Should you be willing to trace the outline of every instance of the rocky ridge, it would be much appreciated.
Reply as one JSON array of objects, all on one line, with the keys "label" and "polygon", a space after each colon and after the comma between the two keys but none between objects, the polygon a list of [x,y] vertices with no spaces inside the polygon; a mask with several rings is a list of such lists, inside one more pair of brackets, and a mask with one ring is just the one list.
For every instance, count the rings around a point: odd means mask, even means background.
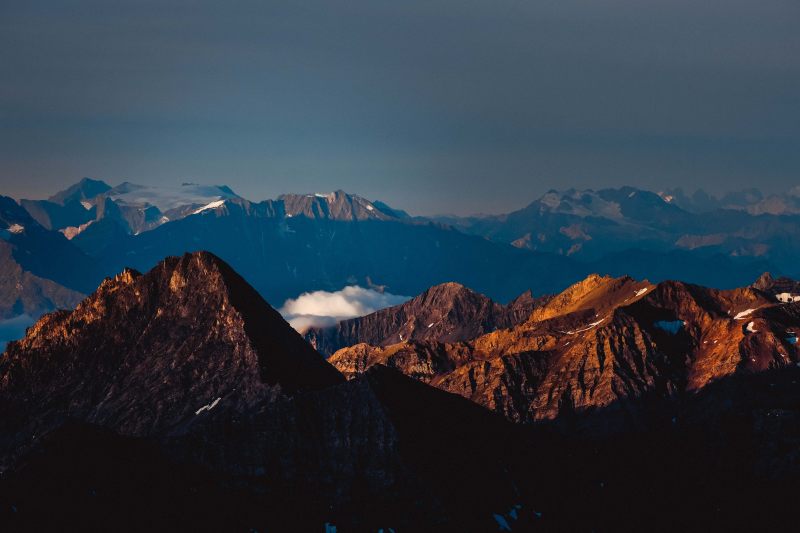
[{"label": "rocky ridge", "polygon": [[465,342],[410,341],[387,346],[357,345],[339,350],[329,360],[349,378],[376,364],[384,364],[444,390],[456,393],[520,423],[553,418],[566,411],[580,411],[635,403],[642,398],[654,396],[666,399],[701,389],[726,376],[792,366],[800,360],[796,344],[800,323],[800,306],[781,303],[758,289],[715,290],[679,282],[663,282],[655,285],[625,277],[613,278],[593,275],[569,288],[535,311],[526,322],[510,329],[492,332]]},{"label": "rocky ridge", "polygon": [[405,303],[378,311],[365,316],[341,321],[333,326],[309,329],[303,336],[321,353],[327,357],[341,348],[361,343],[384,347],[406,341],[417,341],[434,340],[442,342],[451,342],[468,340],[497,329],[509,328],[527,319],[533,309],[547,301],[547,297],[534,298],[529,290],[506,305],[502,305],[457,283],[450,282],[435,286]]},{"label": "rocky ridge", "polygon": [[[244,528],[302,530],[322,526],[326,520],[356,529],[378,529],[382,524],[415,529],[424,524],[461,528],[477,523],[490,528],[493,510],[512,506],[519,498],[512,489],[521,480],[509,475],[510,461],[499,450],[516,430],[502,419],[465,400],[418,383],[393,370],[377,366],[356,380],[347,381],[295,332],[243,279],[214,255],[202,252],[166,259],[145,275],[129,269],[106,281],[72,311],[59,311],[43,316],[20,341],[11,342],[0,358],[0,518],[20,521],[33,529],[52,527],[67,515],[76,515],[96,527],[130,529],[146,527],[138,515],[202,527],[226,525],[225,515],[205,512],[220,505],[239,509],[232,521]],[[121,490],[128,498],[104,500],[104,512],[91,513],[79,498],[90,491],[110,495]],[[468,489],[476,476],[457,467],[469,458],[479,471],[478,480],[498,487],[489,499]],[[163,482],[175,496],[148,504],[146,485]],[[129,461],[140,461],[150,480],[140,487],[140,474],[125,470]],[[192,511],[176,519],[172,502]],[[430,451],[451,458],[430,462]],[[143,506],[139,514],[129,514],[132,506]],[[64,488],[79,485],[80,493]],[[231,495],[244,493],[242,502]]]}]

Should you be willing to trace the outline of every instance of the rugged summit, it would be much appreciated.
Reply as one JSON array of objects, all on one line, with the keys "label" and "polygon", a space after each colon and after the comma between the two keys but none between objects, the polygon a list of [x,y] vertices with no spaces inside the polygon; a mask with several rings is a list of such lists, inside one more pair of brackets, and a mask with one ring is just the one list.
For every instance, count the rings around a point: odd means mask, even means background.
[{"label": "rugged summit", "polygon": [[800,282],[787,277],[774,278],[769,272],[766,272],[753,283],[752,287],[761,291],[769,294],[777,298],[788,300],[800,299]]},{"label": "rugged summit", "polygon": [[[0,357],[0,529],[42,531],[69,525],[82,530],[257,530],[304,531],[335,527],[342,530],[596,530],[643,529],[656,522],[670,528],[785,524],[800,473],[797,451],[799,420],[796,358],[789,332],[798,315],[795,304],[782,305],[758,289],[720,291],[674,282],[655,285],[626,278],[590,277],[534,310],[526,322],[463,342],[412,341],[378,348],[366,346],[346,382],[228,266],[210,253],[197,253],[165,260],[144,276],[130,269],[106,281],[74,310],[48,314]],[[643,409],[649,413],[641,427],[630,423]],[[485,406],[526,424],[512,424]],[[375,349],[388,355],[376,362]]]},{"label": "rugged summit", "polygon": [[[381,525],[417,529],[424,523],[460,528],[476,523],[491,528],[493,510],[509,509],[521,499],[513,489],[522,479],[509,475],[511,455],[522,461],[523,440],[511,438],[516,430],[497,416],[465,400],[414,381],[393,370],[378,366],[349,383],[310,346],[246,282],[213,254],[199,252],[164,260],[145,275],[129,269],[106,281],[73,311],[59,311],[44,316],[0,358],[0,526],[13,506],[12,519],[35,529],[51,527],[63,520],[103,529],[142,529],[152,522],[187,527],[230,527],[231,522],[245,529],[309,530],[329,521],[356,529],[378,529]],[[468,488],[475,479],[497,487],[488,498]],[[150,498],[150,489],[163,483],[170,497]],[[89,507],[80,500],[89,492],[105,495]],[[469,459],[480,474],[458,468]],[[127,469],[129,462],[141,463],[141,472]],[[506,440],[518,442],[510,453]]]},{"label": "rugged summit", "polygon": [[726,376],[795,365],[800,359],[796,344],[800,323],[800,312],[795,304],[780,304],[767,294],[750,288],[722,291],[676,282],[665,282],[655,285],[626,278],[592,276],[574,285],[532,313],[527,321],[509,330],[491,332],[466,342],[409,341],[388,346],[357,345],[337,351],[329,360],[347,376],[355,375],[374,364],[385,364],[432,385],[463,396],[499,412],[514,422],[556,418],[561,412],[635,403],[645,397],[669,398],[699,389]]},{"label": "rugged summit", "polygon": [[252,405],[271,394],[270,388],[286,393],[335,385],[342,380],[339,374],[296,334],[270,306],[229,267],[207,252],[166,259],[145,276],[130,269],[106,281],[72,312],[60,311],[46,315],[31,328],[24,339],[9,344],[0,364],[0,430],[5,436],[16,435],[4,448],[22,446],[30,435],[41,434],[70,418],[101,425],[122,434],[137,436],[168,433],[193,417],[200,408]]},{"label": "rugged summit", "polygon": [[533,298],[530,290],[504,306],[457,283],[449,282],[432,287],[416,297],[400,305],[380,310],[366,316],[344,320],[333,326],[311,329],[305,333],[305,337],[322,355],[329,356],[340,348],[362,343],[378,346],[387,346],[405,341],[435,340],[445,342],[468,340],[497,329],[507,328],[525,320],[536,306],[544,302],[547,298]]},{"label": "rugged summit", "polygon": [[395,220],[399,218],[395,212],[380,202],[374,203],[356,195],[350,195],[340,189],[331,193],[299,194],[286,194],[278,197],[277,202],[281,203],[287,217],[301,216],[311,219],[320,219],[344,221],[369,220]]}]

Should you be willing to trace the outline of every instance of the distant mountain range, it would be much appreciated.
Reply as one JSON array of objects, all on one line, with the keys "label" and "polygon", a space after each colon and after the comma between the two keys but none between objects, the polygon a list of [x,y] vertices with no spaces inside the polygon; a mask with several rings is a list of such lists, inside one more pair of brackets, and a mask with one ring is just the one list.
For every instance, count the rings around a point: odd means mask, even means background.
[{"label": "distant mountain range", "polygon": [[[756,190],[730,194],[719,200],[699,191],[690,198],[678,190],[659,194],[629,187],[619,189],[550,191],[523,209],[505,215],[474,217],[438,217],[439,221],[451,224],[465,232],[512,244],[516,247],[568,256],[587,261],[599,261],[602,265],[610,254],[625,254],[635,250],[659,253],[689,252],[692,258],[719,257],[767,261],[783,272],[794,273],[796,260],[800,252],[800,197],[793,193],[765,198]],[[669,276],[697,281],[690,272],[683,272],[684,276]]]},{"label": "distant mountain range", "polygon": [[[256,203],[243,198],[226,186],[183,185],[174,187],[141,186],[127,182],[116,186],[87,178],[45,200],[20,200],[0,196],[0,238],[10,246],[10,256],[25,271],[78,293],[87,293],[105,277],[128,267],[147,271],[165,256],[206,249],[220,256],[242,273],[267,300],[276,304],[311,290],[336,291],[347,285],[380,286],[394,294],[417,294],[438,283],[457,282],[504,304],[529,289],[536,295],[553,294],[591,273],[661,280],[676,279],[723,288],[745,285],[764,271],[793,276],[800,253],[800,215],[795,213],[795,194],[766,197],[751,190],[718,199],[699,193],[690,197],[679,191],[656,193],[630,188],[583,191],[548,192],[525,208],[505,215],[474,217],[415,217],[385,204],[342,192],[285,195]],[[43,304],[36,313],[50,309]]]},{"label": "distant mountain range", "polygon": [[42,531],[68,525],[80,530],[315,530],[476,531],[710,529],[781,529],[794,518],[795,487],[800,483],[800,368],[800,303],[782,301],[780,295],[798,288],[794,281],[763,275],[751,286],[723,291],[675,281],[657,283],[592,275],[544,301],[526,295],[505,307],[455,283],[433,287],[406,304],[352,321],[332,338],[357,345],[340,349],[326,362],[233,268],[211,253],[199,252],[162,260],[146,274],[128,269],[108,278],[73,310],[46,314],[0,356],[0,529]]}]

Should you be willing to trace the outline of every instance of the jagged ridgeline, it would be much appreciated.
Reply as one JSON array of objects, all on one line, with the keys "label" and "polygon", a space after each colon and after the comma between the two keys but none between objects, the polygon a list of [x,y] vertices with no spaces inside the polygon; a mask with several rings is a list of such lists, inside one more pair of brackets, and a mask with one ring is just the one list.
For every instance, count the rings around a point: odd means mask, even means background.
[{"label": "jagged ridgeline", "polygon": [[800,423],[796,335],[800,321],[798,305],[778,298],[793,285],[764,276],[752,287],[722,291],[679,282],[650,282],[593,275],[551,298],[535,299],[527,294],[505,307],[455,283],[436,286],[404,305],[351,321],[334,338],[358,344],[340,349],[327,362],[227,264],[212,254],[200,252],[166,259],[145,275],[129,269],[106,281],[72,311],[56,311],[41,318],[20,341],[12,342],[0,360],[0,521],[6,530],[45,530],[67,524],[78,529],[131,530],[157,529],[356,530],[599,530],[658,527],[670,529],[779,526],[792,516],[793,488],[800,482],[797,439]]},{"label": "jagged ridgeline", "polygon": [[464,396],[515,421],[526,422],[557,417],[563,405],[580,410],[629,404],[628,414],[637,410],[643,397],[675,400],[727,376],[795,366],[800,360],[796,342],[800,324],[797,308],[779,300],[779,295],[787,293],[787,280],[768,285],[763,276],[755,287],[721,291],[678,282],[652,283],[593,275],[533,309],[529,317],[517,325],[452,343],[443,335],[397,342],[391,335],[385,341],[373,342],[371,333],[393,327],[395,319],[387,310],[347,322],[347,330],[366,334],[350,338],[352,346],[338,350],[329,360],[347,376],[353,376],[375,364],[384,364],[444,390]]}]

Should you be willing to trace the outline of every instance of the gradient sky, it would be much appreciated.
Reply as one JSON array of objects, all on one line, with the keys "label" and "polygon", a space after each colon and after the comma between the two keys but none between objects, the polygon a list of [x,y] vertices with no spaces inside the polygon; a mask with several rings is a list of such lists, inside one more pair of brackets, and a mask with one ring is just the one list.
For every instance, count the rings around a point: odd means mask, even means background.
[{"label": "gradient sky", "polygon": [[0,0],[0,194],[42,198],[84,176],[142,183],[224,183],[254,201],[287,192],[327,191],[340,188],[420,214],[499,212],[521,207],[548,189],[632,184],[656,190],[675,186],[721,191],[756,185],[772,192],[800,184],[800,3],[796,0],[507,0],[209,1],[73,1]]}]

